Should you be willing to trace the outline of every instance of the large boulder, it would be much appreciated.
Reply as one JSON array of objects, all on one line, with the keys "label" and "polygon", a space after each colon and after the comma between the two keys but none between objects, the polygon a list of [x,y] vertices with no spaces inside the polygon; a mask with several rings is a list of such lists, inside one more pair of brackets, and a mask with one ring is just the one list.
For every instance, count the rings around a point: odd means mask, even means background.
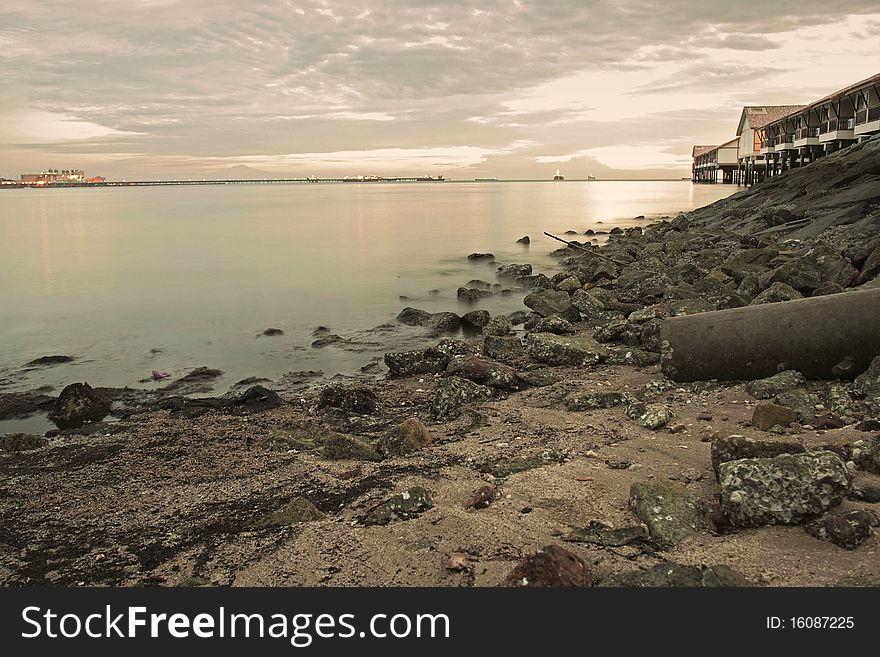
[{"label": "large boulder", "polygon": [[505,278],[514,279],[520,276],[527,276],[532,274],[532,266],[529,264],[507,264],[509,265],[504,265],[498,268],[496,275],[500,278]]},{"label": "large boulder", "polygon": [[868,369],[857,377],[853,382],[853,392],[860,397],[865,397],[874,396],[880,393],[880,356],[876,356],[872,361]]},{"label": "large boulder", "polygon": [[111,402],[108,398],[94,390],[86,381],[85,383],[71,383],[63,389],[48,416],[60,429],[81,428],[85,422],[100,421],[110,413]]},{"label": "large boulder", "polygon": [[700,566],[679,564],[672,562],[666,562],[651,567],[645,570],[634,570],[610,576],[601,582],[598,586],[603,587],[689,587],[693,588],[702,587],[749,587],[754,585],[742,575],[725,565]]},{"label": "large boulder", "polygon": [[803,424],[808,424],[812,422],[816,415],[817,411],[816,407],[819,403],[819,397],[802,388],[797,388],[782,393],[775,398],[775,403],[780,406],[784,407],[793,411],[797,417],[797,421]]},{"label": "large boulder", "polygon": [[654,483],[635,483],[631,486],[629,505],[634,514],[647,526],[651,538],[661,545],[671,546],[701,530],[704,525],[704,510],[700,502],[681,484],[661,481]]},{"label": "large boulder", "polygon": [[331,460],[352,460],[379,461],[383,458],[370,444],[358,437],[344,434],[333,433],[322,440],[323,445],[322,454],[324,458]]},{"label": "large boulder", "polygon": [[617,280],[618,287],[629,292],[636,298],[645,298],[649,297],[658,298],[662,297],[667,288],[673,283],[665,272],[631,267],[623,271],[619,276]]},{"label": "large boulder", "polygon": [[510,334],[512,330],[512,322],[510,317],[505,315],[494,315],[483,326],[483,333],[487,336],[505,336]]},{"label": "large boulder", "polygon": [[432,405],[432,411],[435,418],[440,419],[447,419],[455,416],[461,406],[471,403],[490,399],[493,395],[492,389],[457,376],[451,376],[441,380],[437,385]]},{"label": "large boulder", "polygon": [[865,261],[861,269],[858,281],[858,284],[864,284],[880,275],[880,245],[872,251],[872,252]]},{"label": "large boulder", "polygon": [[575,332],[574,326],[566,319],[558,315],[552,315],[539,321],[533,330],[536,332],[547,332],[559,335],[570,334]]},{"label": "large boulder", "polygon": [[580,280],[576,277],[570,276],[555,284],[555,289],[571,294],[582,287]]},{"label": "large boulder", "polygon": [[542,273],[524,276],[517,276],[514,280],[517,285],[526,289],[531,289],[535,288],[540,289],[548,289],[553,287],[553,286],[549,278]]},{"label": "large boulder", "polygon": [[842,548],[851,550],[856,548],[868,539],[873,533],[873,527],[878,521],[877,515],[865,510],[855,510],[846,513],[838,514],[830,514],[813,521],[804,527],[807,533],[821,540],[829,541]]},{"label": "large boulder", "polygon": [[786,262],[774,269],[759,277],[759,286],[766,289],[775,282],[780,282],[804,294],[808,294],[821,285],[822,281],[816,259],[809,257],[804,257]]},{"label": "large boulder", "polygon": [[800,441],[792,439],[782,439],[774,440],[764,439],[758,440],[740,435],[731,435],[731,436],[714,439],[711,444],[711,460],[714,471],[718,476],[720,464],[741,459],[769,458],[784,454],[791,454],[802,453],[806,450]]},{"label": "large boulder", "polygon": [[467,303],[475,303],[483,298],[494,296],[492,291],[472,288],[459,287],[457,290],[457,296],[458,300]]},{"label": "large boulder", "polygon": [[377,451],[385,457],[402,456],[420,450],[432,442],[432,438],[426,426],[415,416],[386,431],[377,443]]},{"label": "large boulder", "polygon": [[584,318],[588,318],[605,310],[605,304],[595,295],[583,290],[577,290],[572,295],[570,299],[570,303],[579,313]]},{"label": "large boulder", "polygon": [[751,303],[751,305],[757,305],[788,301],[803,298],[802,294],[790,286],[782,282],[773,282],[772,285],[756,296]]},{"label": "large boulder", "polygon": [[462,322],[467,324],[473,327],[483,329],[490,320],[490,313],[485,310],[475,310],[464,314],[462,317]]},{"label": "large boulder", "polygon": [[13,452],[27,451],[41,448],[47,446],[49,442],[46,438],[37,435],[21,433],[9,433],[0,435],[0,451]]},{"label": "large boulder", "polygon": [[403,520],[411,519],[434,507],[432,498],[427,490],[419,486],[415,486],[399,494],[395,495],[376,506],[368,510],[361,520],[364,525],[385,525],[396,519]]},{"label": "large boulder", "polygon": [[458,355],[477,355],[481,350],[481,344],[457,339],[448,338],[442,340],[436,345],[424,349],[399,352],[390,352],[385,354],[384,360],[389,369],[392,376],[402,377],[428,373],[438,373],[444,371],[452,357]]},{"label": "large boulder", "polygon": [[392,376],[404,377],[420,374],[443,372],[448,364],[450,357],[435,347],[429,347],[422,350],[414,350],[386,353],[384,357],[385,363],[388,367]]},{"label": "large boulder", "polygon": [[636,367],[644,367],[656,364],[660,362],[660,355],[654,352],[633,348],[613,349],[612,347],[606,360],[606,364],[617,365],[628,365]]},{"label": "large boulder", "polygon": [[321,392],[317,406],[318,411],[325,408],[338,408],[350,412],[362,414],[370,414],[375,412],[377,408],[377,402],[375,394],[372,390],[364,386],[353,386],[331,385],[324,388]]},{"label": "large boulder", "polygon": [[644,427],[653,430],[659,429],[666,425],[673,417],[673,413],[665,404],[659,403],[654,403],[634,402],[627,407],[626,412],[627,417]]},{"label": "large boulder", "polygon": [[854,456],[858,463],[864,470],[880,475],[880,434],[878,434],[866,441],[860,441],[857,448],[858,452],[854,451]]},{"label": "large boulder", "polygon": [[770,399],[782,393],[805,385],[806,381],[805,377],[799,372],[792,370],[787,370],[766,378],[754,380],[747,383],[745,387],[748,393],[758,399]]},{"label": "large boulder", "polygon": [[798,524],[821,515],[830,508],[840,503],[849,490],[851,483],[846,466],[836,454],[826,451],[797,454],[784,454],[770,458],[743,459],[719,464],[721,508],[734,526],[759,526],[769,524]]},{"label": "large boulder", "polygon": [[462,356],[453,358],[447,367],[447,374],[461,377],[482,385],[507,390],[515,390],[519,388],[516,371],[511,367],[480,356]]},{"label": "large boulder", "polygon": [[568,550],[555,545],[549,545],[533,555],[528,556],[518,563],[505,579],[501,585],[511,587],[580,587],[591,586],[594,582],[594,577],[582,559]]},{"label": "large boulder", "polygon": [[608,350],[591,337],[583,335],[565,336],[559,336],[549,333],[533,333],[528,336],[527,343],[528,354],[533,360],[553,365],[565,365],[579,367],[584,367],[604,362],[608,355]]},{"label": "large boulder", "polygon": [[777,404],[766,402],[758,402],[754,408],[752,420],[752,426],[761,431],[766,431],[776,426],[787,427],[793,422],[797,421],[797,414],[792,410],[788,408]]},{"label": "large boulder", "polygon": [[564,401],[565,407],[570,411],[585,411],[610,408],[627,402],[627,397],[624,393],[613,391],[601,392],[579,392],[573,393],[567,396]]},{"label": "large boulder", "polygon": [[521,339],[515,335],[496,336],[491,334],[485,336],[483,343],[485,355],[491,358],[502,362],[509,363],[518,361],[522,359],[526,356],[526,348]]},{"label": "large boulder", "polygon": [[523,303],[528,307],[543,317],[548,317],[555,314],[563,313],[571,307],[571,301],[568,293],[562,291],[547,289],[528,294],[524,299]]},{"label": "large boulder", "polygon": [[461,318],[454,313],[450,312],[430,313],[426,311],[410,307],[406,307],[396,317],[398,322],[411,326],[418,326],[436,329],[446,331],[456,331],[460,326]]}]

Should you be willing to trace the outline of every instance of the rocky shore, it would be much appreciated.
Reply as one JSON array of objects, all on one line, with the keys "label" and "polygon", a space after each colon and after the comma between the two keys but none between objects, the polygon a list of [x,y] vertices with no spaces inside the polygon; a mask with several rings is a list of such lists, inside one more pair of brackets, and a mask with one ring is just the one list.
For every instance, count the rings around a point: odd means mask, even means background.
[{"label": "rocky shore", "polygon": [[[590,234],[555,251],[558,272],[533,272],[529,263],[497,263],[496,283],[527,289],[522,312],[494,316],[478,308],[486,286],[464,283],[457,296],[475,309],[463,314],[403,308],[397,320],[439,336],[433,347],[385,354],[386,377],[371,384],[328,384],[304,373],[297,392],[279,391],[267,380],[246,381],[225,395],[201,398],[218,372],[203,367],[152,392],[70,384],[56,398],[45,391],[0,395],[0,419],[47,411],[59,429],[45,436],[19,434],[0,436],[0,582],[6,585],[179,585],[684,586],[880,586],[880,545],[874,529],[880,520],[880,353],[860,354],[867,365],[838,368],[839,378],[814,380],[780,362],[776,374],[744,380],[677,381],[664,363],[672,319],[830,295],[863,295],[880,284],[880,141],[874,139],[690,214],[638,228],[612,230],[601,247]],[[492,261],[492,254],[471,254],[471,259]]]}]

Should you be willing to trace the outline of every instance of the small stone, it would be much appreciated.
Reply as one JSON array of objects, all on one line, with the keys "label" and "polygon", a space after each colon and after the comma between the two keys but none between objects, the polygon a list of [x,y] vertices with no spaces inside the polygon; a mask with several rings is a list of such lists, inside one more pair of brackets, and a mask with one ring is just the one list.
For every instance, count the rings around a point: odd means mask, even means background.
[{"label": "small stone", "polygon": [[490,485],[486,485],[477,489],[469,496],[464,505],[464,509],[480,509],[487,508],[496,498],[499,494],[499,490],[496,486]]},{"label": "small stone", "polygon": [[766,431],[777,425],[782,427],[786,427],[793,422],[797,421],[797,414],[790,409],[779,405],[767,402],[759,402],[755,407],[752,419],[752,425],[756,428],[760,430]]},{"label": "small stone", "polygon": [[85,422],[93,422],[101,420],[110,413],[110,400],[96,391],[87,383],[72,383],[63,389],[48,416],[60,429],[81,428]]},{"label": "small stone", "polygon": [[573,393],[566,397],[564,401],[565,407],[570,411],[584,411],[609,408],[625,403],[627,398],[625,394],[618,392],[608,391],[610,392],[595,392]]},{"label": "small stone", "polygon": [[349,412],[361,414],[373,414],[377,409],[377,400],[374,392],[365,386],[355,386],[347,387],[339,385],[333,385],[323,388],[317,406],[318,411],[325,408],[338,408]]},{"label": "small stone", "polygon": [[446,565],[446,569],[455,572],[465,571],[469,569],[469,560],[467,554],[460,552],[455,552],[450,555]]},{"label": "small stone", "polygon": [[864,470],[876,474],[880,474],[880,433],[869,440],[865,441],[861,447],[857,458],[854,450],[853,457]]},{"label": "small stone", "polygon": [[711,459],[713,468],[717,474],[722,463],[743,459],[764,458],[774,457],[783,454],[803,453],[805,449],[801,443],[793,440],[757,440],[753,438],[736,434],[725,437],[717,437],[712,440],[711,449]]},{"label": "small stone", "polygon": [[377,444],[377,449],[384,457],[395,456],[402,456],[420,450],[432,442],[432,438],[426,426],[417,417],[413,417],[388,430],[379,440]]},{"label": "small stone", "polygon": [[303,522],[318,520],[324,517],[324,514],[316,508],[312,502],[302,497],[295,497],[289,502],[269,515],[264,524],[270,526],[283,526]]},{"label": "small stone", "polygon": [[503,315],[494,315],[483,326],[483,331],[484,335],[501,336],[505,336],[510,334],[512,330],[512,322],[509,316]]},{"label": "small stone", "polygon": [[643,402],[636,402],[628,406],[626,412],[627,417],[633,420],[642,426],[654,430],[661,428],[667,424],[673,417],[672,411],[664,404],[656,403],[647,404]]},{"label": "small stone", "polygon": [[559,336],[549,333],[533,333],[528,336],[528,343],[527,348],[529,356],[534,360],[552,365],[568,365],[578,367],[586,367],[604,362],[608,354],[608,350],[593,339],[585,335],[567,336]]},{"label": "small stone", "polygon": [[0,451],[15,452],[27,451],[36,449],[47,446],[49,442],[46,438],[36,435],[21,433],[11,433],[9,434],[0,435]]},{"label": "small stone", "polygon": [[323,440],[323,457],[332,460],[346,460],[351,459],[355,460],[378,461],[382,460],[382,456],[368,443],[358,437],[341,434],[332,434]]},{"label": "small stone", "polygon": [[633,512],[647,527],[652,538],[660,544],[671,546],[702,529],[705,523],[705,512],[700,502],[685,488],[679,484],[668,482],[636,483],[631,486],[629,506]]},{"label": "small stone", "polygon": [[873,533],[872,526],[877,523],[877,516],[865,510],[855,510],[847,513],[832,515],[827,515],[810,523],[805,526],[805,532],[821,540],[829,541],[845,549],[852,550],[856,548],[869,538]]},{"label": "small stone", "polygon": [[433,507],[433,502],[429,493],[423,487],[415,486],[400,494],[394,496],[367,511],[362,520],[364,525],[385,525],[395,519],[406,520],[413,518]]},{"label": "small stone", "polygon": [[591,586],[594,582],[594,578],[581,558],[569,551],[556,545],[549,545],[533,555],[526,557],[515,566],[502,583],[503,586],[514,587],[580,587]]},{"label": "small stone", "polygon": [[457,414],[460,407],[467,404],[490,399],[493,393],[491,388],[474,383],[466,379],[456,376],[450,376],[440,381],[437,386],[432,404],[432,411],[436,419],[447,419]]},{"label": "small stone", "polygon": [[473,327],[483,329],[490,320],[490,313],[485,310],[475,310],[464,314],[462,317],[463,322]]},{"label": "small stone", "polygon": [[608,547],[620,547],[633,543],[645,543],[649,541],[648,531],[642,526],[636,526],[612,529],[598,521],[591,521],[587,527],[575,529],[567,535],[563,536],[563,541],[588,543]]},{"label": "small stone", "polygon": [[787,391],[803,386],[806,382],[805,377],[799,372],[792,370],[786,370],[770,377],[751,381],[745,384],[746,390],[754,397],[758,399],[769,399]]},{"label": "small stone", "polygon": [[742,575],[725,565],[701,566],[675,564],[674,562],[667,562],[650,567],[645,570],[637,570],[613,575],[600,583],[599,587],[750,587],[754,585]]}]

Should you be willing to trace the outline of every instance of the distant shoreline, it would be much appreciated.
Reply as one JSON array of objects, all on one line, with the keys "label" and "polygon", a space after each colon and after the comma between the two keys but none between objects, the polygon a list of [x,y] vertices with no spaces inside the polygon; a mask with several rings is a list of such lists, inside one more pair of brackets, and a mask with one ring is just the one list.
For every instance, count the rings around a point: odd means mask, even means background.
[{"label": "distant shoreline", "polygon": [[71,183],[40,185],[24,184],[25,183],[0,185],[0,190],[17,189],[57,189],[90,188],[148,187],[193,186],[262,185],[303,185],[400,184],[435,184],[442,183],[465,184],[541,183],[563,184],[574,182],[679,182],[691,184],[690,178],[637,178],[592,180],[582,179],[570,179],[566,181],[556,181],[545,179],[502,179],[490,181],[473,179],[394,178],[375,180],[335,179],[228,179],[206,180],[167,180],[145,181],[108,181],[100,183]]}]

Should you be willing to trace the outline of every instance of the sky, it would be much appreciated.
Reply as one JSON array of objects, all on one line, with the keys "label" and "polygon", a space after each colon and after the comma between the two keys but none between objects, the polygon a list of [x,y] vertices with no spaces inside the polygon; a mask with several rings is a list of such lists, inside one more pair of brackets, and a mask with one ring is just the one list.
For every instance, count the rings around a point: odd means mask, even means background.
[{"label": "sky", "polygon": [[181,0],[24,1],[0,0],[0,178],[51,168],[78,168],[116,180],[207,177],[253,168],[270,176],[395,175],[443,175],[448,178],[544,179],[560,169],[567,178],[675,178],[689,175],[692,144],[718,144],[733,137],[743,104],[804,104],[880,71],[880,7],[876,0],[736,0],[671,0],[422,2],[415,0],[378,2]]}]

